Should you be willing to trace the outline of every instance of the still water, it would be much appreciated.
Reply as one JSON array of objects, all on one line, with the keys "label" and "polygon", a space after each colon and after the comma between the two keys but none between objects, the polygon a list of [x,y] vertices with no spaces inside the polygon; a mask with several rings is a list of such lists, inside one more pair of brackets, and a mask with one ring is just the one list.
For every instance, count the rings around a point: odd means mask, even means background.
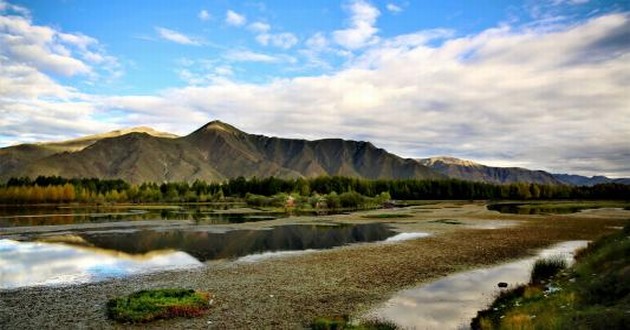
[{"label": "still water", "polygon": [[500,290],[497,286],[497,282],[507,282],[511,287],[528,282],[530,273],[536,259],[554,256],[561,256],[569,262],[573,261],[573,253],[578,249],[587,245],[588,241],[569,241],[551,247],[540,252],[537,257],[525,259],[494,267],[475,270],[452,275],[420,287],[406,290],[399,292],[384,304],[365,316],[369,317],[390,320],[406,329],[468,329],[471,319],[476,316],[477,311],[484,309],[489,305]]},{"label": "still water", "polygon": [[45,285],[76,284],[102,280],[113,277],[119,277],[150,272],[170,270],[174,269],[199,267],[203,264],[186,253],[170,250],[156,251],[144,254],[131,255],[110,250],[103,250],[98,248],[39,242],[22,242],[0,238],[0,289],[14,288],[26,286]]},{"label": "still water", "polygon": [[26,286],[83,283],[115,277],[181,268],[199,267],[204,261],[220,259],[232,260],[239,257],[268,252],[315,250],[331,248],[352,243],[382,241],[397,234],[382,223],[352,225],[284,225],[261,230],[232,230],[220,232],[214,231],[212,226],[192,226],[184,228],[128,229],[111,229],[99,231],[76,231],[30,238],[24,241],[0,237],[0,289]]}]

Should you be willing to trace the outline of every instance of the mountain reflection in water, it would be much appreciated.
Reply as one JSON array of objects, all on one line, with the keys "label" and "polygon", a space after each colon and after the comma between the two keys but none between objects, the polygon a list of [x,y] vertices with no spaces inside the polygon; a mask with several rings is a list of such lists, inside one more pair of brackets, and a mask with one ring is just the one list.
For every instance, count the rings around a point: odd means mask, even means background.
[{"label": "mountain reflection in water", "polygon": [[264,230],[237,230],[220,233],[190,230],[171,230],[167,231],[147,230],[128,232],[120,232],[87,234],[79,234],[87,243],[100,248],[119,251],[131,254],[143,254],[151,251],[169,249],[181,251],[193,256],[200,261],[219,259],[231,259],[252,254],[270,251],[289,251],[315,249],[326,249],[351,243],[380,241],[396,234],[383,224],[371,224],[324,226],[320,225],[289,225],[279,226]]}]

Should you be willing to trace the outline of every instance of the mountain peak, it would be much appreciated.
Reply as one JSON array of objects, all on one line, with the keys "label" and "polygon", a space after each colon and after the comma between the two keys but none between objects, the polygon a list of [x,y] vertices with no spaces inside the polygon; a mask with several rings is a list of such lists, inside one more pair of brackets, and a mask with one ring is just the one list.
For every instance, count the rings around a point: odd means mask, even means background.
[{"label": "mountain peak", "polygon": [[235,134],[239,134],[244,133],[232,125],[223,122],[219,120],[213,120],[200,128],[198,131],[221,131],[230,133]]},{"label": "mountain peak", "polygon": [[427,166],[431,166],[437,163],[441,163],[449,165],[470,166],[474,166],[481,165],[472,161],[465,160],[453,157],[443,156],[439,157],[432,157],[418,160],[421,164]]}]

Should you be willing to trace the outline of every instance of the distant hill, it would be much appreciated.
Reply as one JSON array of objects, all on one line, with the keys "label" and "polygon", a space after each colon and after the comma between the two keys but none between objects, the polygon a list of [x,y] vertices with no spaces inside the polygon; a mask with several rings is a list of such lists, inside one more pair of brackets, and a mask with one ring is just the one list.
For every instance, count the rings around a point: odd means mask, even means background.
[{"label": "distant hill", "polygon": [[565,184],[579,186],[593,186],[597,184],[612,183],[626,184],[630,185],[630,178],[624,178],[614,179],[603,176],[595,176],[589,177],[577,175],[565,174],[552,174],[556,179]]},{"label": "distant hill", "polygon": [[504,168],[502,167],[493,167],[480,164],[467,160],[450,157],[432,157],[434,158],[418,159],[419,163],[432,169],[446,176],[463,180],[475,181],[502,184],[520,182],[524,182],[544,184],[561,184],[562,182],[557,179],[551,174],[544,171],[531,170],[523,168],[513,167]]},{"label": "distant hill", "polygon": [[124,130],[62,142],[19,145],[0,149],[0,180],[4,181],[11,177],[23,176],[54,175],[65,177],[80,177],[119,178],[131,182],[192,181],[196,179],[215,181],[241,176],[248,177],[263,177],[274,176],[282,178],[314,177],[324,175],[336,175],[370,179],[436,179],[445,177],[411,159],[403,159],[369,143],[336,139],[327,139],[312,141],[269,137],[245,133],[228,124],[214,120],[183,138],[147,129]]},{"label": "distant hill", "polygon": [[151,136],[169,138],[177,138],[177,135],[165,132],[160,132],[149,127],[139,126],[141,127],[136,127],[111,131],[106,133],[91,135],[70,140],[58,142],[45,142],[36,144],[58,152],[65,151],[73,152],[81,150],[89,146],[102,139],[116,137],[133,133],[145,133]]}]

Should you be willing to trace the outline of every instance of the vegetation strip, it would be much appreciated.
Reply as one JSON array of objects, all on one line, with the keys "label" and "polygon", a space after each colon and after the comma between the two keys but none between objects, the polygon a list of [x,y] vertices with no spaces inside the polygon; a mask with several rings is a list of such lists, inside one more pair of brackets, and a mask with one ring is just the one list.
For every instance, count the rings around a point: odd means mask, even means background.
[{"label": "vegetation strip", "polygon": [[288,194],[299,204],[324,204],[329,208],[360,206],[373,200],[388,200],[392,198],[398,200],[457,199],[461,200],[484,199],[512,199],[516,200],[557,199],[597,199],[626,200],[630,199],[630,185],[611,183],[600,184],[590,187],[583,186],[549,185],[528,183],[496,184],[449,179],[435,180],[426,179],[370,180],[346,177],[328,176],[314,178],[282,179],[270,177],[264,179],[239,177],[220,182],[207,182],[199,180],[192,182],[175,182],[131,184],[119,179],[113,180],[90,178],[80,178],[68,179],[55,176],[48,177],[40,176],[33,180],[28,177],[12,178],[0,186],[0,203],[57,203],[80,202],[98,203],[109,202],[195,202],[222,201],[228,198],[246,198],[251,205],[286,205]]}]

